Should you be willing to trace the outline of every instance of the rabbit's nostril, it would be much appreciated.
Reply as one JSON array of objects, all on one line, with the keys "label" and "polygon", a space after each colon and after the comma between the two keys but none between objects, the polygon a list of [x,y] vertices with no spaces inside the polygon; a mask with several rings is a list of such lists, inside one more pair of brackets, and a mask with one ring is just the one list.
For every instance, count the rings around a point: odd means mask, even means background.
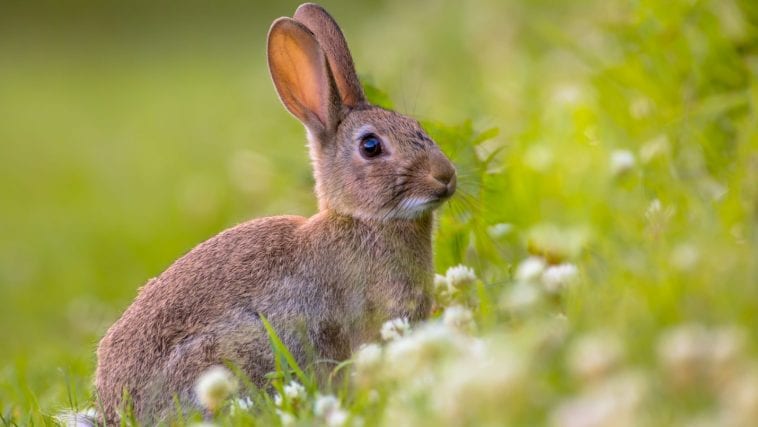
[{"label": "rabbit's nostril", "polygon": [[443,198],[450,197],[455,192],[456,186],[456,178],[455,174],[442,177],[434,177],[437,182],[442,185],[437,192],[437,197]]},{"label": "rabbit's nostril", "polygon": [[454,181],[455,177],[455,172],[452,170],[442,170],[440,171],[435,171],[431,174],[437,181],[444,185],[448,185],[452,181]]}]

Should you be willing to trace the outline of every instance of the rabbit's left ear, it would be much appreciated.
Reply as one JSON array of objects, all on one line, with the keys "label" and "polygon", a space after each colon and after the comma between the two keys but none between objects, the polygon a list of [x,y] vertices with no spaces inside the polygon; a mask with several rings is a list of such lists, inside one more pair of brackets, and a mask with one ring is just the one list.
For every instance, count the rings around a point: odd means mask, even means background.
[{"label": "rabbit's left ear", "polygon": [[301,23],[290,18],[279,18],[272,24],[268,37],[268,62],[272,78],[278,93],[285,107],[295,116],[312,132],[317,135],[335,132],[339,119],[339,115],[342,107],[337,89],[324,53],[312,32]]},{"label": "rabbit's left ear", "polygon": [[353,61],[347,43],[339,26],[329,13],[319,5],[311,3],[305,3],[298,7],[294,15],[294,19],[306,26],[315,36],[327,56],[329,64],[343,104],[349,107],[354,107],[366,103],[365,96],[355,70]]}]

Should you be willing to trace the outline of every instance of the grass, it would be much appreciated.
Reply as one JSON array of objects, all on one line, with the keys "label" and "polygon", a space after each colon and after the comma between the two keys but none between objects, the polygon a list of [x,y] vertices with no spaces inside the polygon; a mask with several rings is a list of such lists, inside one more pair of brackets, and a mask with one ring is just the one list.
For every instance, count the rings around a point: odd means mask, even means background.
[{"label": "grass", "polygon": [[[483,0],[475,2],[429,2],[325,3],[345,29],[360,73],[377,88],[372,97],[419,118],[460,170],[460,192],[441,212],[435,242],[437,272],[462,264],[473,268],[478,280],[451,295],[441,295],[435,318],[402,340],[383,344],[375,376],[357,376],[353,386],[319,391],[339,395],[342,409],[369,426],[403,420],[415,424],[521,425],[578,423],[610,406],[619,424],[671,425],[697,421],[735,424],[758,417],[755,379],[758,297],[758,8],[748,1],[515,3]],[[265,67],[263,48],[268,23],[297,6],[227,3],[215,8],[189,2],[182,10],[138,3],[132,10],[118,4],[26,6],[12,3],[0,21],[0,296],[5,308],[0,313],[0,423],[45,424],[61,408],[88,405],[96,341],[134,297],[135,289],[197,243],[242,220],[263,215],[314,213],[315,203],[302,128],[279,106]],[[220,413],[217,423],[270,425],[282,419],[271,397],[253,392],[253,410]],[[577,267],[576,278],[554,293],[543,278],[527,279],[524,264],[532,257]],[[477,328],[443,337],[434,334],[446,306],[454,302],[470,309]],[[386,371],[409,369],[391,357],[404,343],[422,353],[423,369],[401,379]],[[299,423],[323,423],[328,417],[313,412],[317,391],[310,386],[302,402],[286,406]],[[487,347],[483,360],[463,349],[481,342]],[[290,373],[271,376],[283,394]],[[633,396],[608,403],[607,395]]]}]

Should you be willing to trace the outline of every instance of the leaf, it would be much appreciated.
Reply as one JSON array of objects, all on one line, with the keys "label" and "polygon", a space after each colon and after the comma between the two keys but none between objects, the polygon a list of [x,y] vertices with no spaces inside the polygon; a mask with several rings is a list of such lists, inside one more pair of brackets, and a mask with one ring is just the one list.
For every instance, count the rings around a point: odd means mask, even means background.
[{"label": "leaf", "polygon": [[373,104],[386,109],[394,109],[394,105],[388,94],[384,91],[375,86],[371,83],[367,82],[368,78],[362,78],[364,92],[368,101]]},{"label": "leaf", "polygon": [[494,138],[499,135],[500,131],[498,127],[492,127],[481,132],[473,139],[472,144],[477,145],[483,142]]},{"label": "leaf", "polygon": [[[280,356],[283,357],[287,364],[294,372],[301,382],[303,384],[310,389],[314,388],[312,382],[304,373],[293,356],[284,343],[283,343],[273,327],[263,315],[259,316],[265,328],[270,340],[275,356]],[[277,365],[277,371],[282,371],[281,367]],[[279,357],[274,358],[279,360]]]}]

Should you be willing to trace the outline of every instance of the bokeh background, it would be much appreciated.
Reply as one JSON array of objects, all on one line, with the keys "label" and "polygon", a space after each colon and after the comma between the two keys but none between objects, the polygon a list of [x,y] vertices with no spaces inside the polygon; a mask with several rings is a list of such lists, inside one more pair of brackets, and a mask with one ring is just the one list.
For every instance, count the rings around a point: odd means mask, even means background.
[{"label": "bokeh background", "polygon": [[[429,123],[464,175],[460,206],[447,208],[437,241],[439,271],[461,262],[474,267],[485,281],[499,283],[512,276],[512,266],[530,252],[556,252],[580,265],[585,286],[562,306],[579,330],[605,322],[641,353],[631,359],[645,360],[660,328],[692,319],[741,325],[755,342],[758,309],[756,233],[758,202],[758,137],[755,104],[758,99],[758,7],[752,1],[430,1],[321,1],[344,29],[362,79],[383,91],[394,107]],[[253,217],[278,214],[311,215],[316,209],[303,129],[278,103],[265,62],[265,37],[272,19],[293,13],[298,1],[151,2],[25,2],[3,1],[0,22],[0,414],[23,422],[89,397],[96,341],[134,298],[137,288],[195,245],[227,227]],[[486,229],[502,223],[497,244],[483,242]]]}]

